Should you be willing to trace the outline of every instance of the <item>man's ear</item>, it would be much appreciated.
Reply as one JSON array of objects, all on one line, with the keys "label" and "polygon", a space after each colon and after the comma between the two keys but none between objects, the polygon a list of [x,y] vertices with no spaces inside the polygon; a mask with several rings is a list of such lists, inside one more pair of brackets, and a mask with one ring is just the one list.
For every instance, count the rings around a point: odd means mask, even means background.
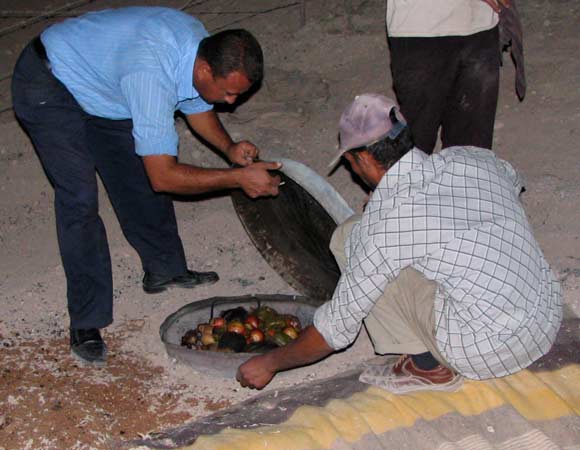
[{"label": "man's ear", "polygon": [[372,162],[372,159],[370,160],[367,158],[372,157],[367,151],[362,151],[352,152],[348,151],[343,154],[343,156],[348,162],[352,164],[353,162],[362,167],[368,166],[369,162]]},{"label": "man's ear", "polygon": [[342,155],[344,159],[345,159],[351,164],[355,159],[355,155],[349,151],[347,151]]},{"label": "man's ear", "polygon": [[358,152],[354,155],[357,160],[358,163],[364,168],[373,167],[376,165],[376,161],[369,151],[364,150],[359,152]]},{"label": "man's ear", "polygon": [[363,151],[358,153],[359,160],[358,161],[359,166],[364,173],[371,186],[376,186],[380,181],[387,171],[382,164],[378,162],[372,154],[368,151]]},{"label": "man's ear", "polygon": [[201,76],[205,79],[206,79],[210,80],[214,78],[213,72],[210,65],[205,60],[200,58],[198,63],[197,65]]}]

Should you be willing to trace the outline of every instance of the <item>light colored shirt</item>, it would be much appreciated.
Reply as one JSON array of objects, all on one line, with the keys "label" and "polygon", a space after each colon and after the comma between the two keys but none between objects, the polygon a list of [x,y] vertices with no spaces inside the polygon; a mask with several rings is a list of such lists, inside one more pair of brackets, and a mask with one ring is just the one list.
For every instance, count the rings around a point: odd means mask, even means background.
[{"label": "light colored shirt", "polygon": [[159,7],[129,7],[91,13],[51,26],[41,34],[41,39],[46,48],[53,74],[64,84],[87,113],[109,119],[132,119],[136,150],[138,155],[166,154],[177,155],[178,136],[174,125],[174,112],[179,110],[186,114],[193,114],[211,110],[211,106],[201,99],[193,84],[193,67],[200,41],[209,35],[202,24],[194,18],[180,11]]},{"label": "light colored shirt", "polygon": [[521,183],[514,169],[506,162],[499,159],[490,151],[473,147],[451,147],[430,156],[414,148],[391,168],[376,187],[358,224],[354,227],[345,244],[347,266],[339,281],[332,299],[317,309],[313,323],[331,347],[339,349],[351,343],[359,332],[362,323],[389,283],[395,279],[403,268],[411,266],[438,284],[434,305],[435,336],[439,352],[451,366],[466,377],[480,379],[503,376],[521,370],[549,351],[554,341],[563,316],[561,289],[535,239],[519,198]]},{"label": "light colored shirt", "polygon": [[490,29],[496,26],[499,20],[498,16],[488,4],[481,0],[387,0],[386,24],[388,35],[392,37],[430,37],[453,36],[466,36]]}]

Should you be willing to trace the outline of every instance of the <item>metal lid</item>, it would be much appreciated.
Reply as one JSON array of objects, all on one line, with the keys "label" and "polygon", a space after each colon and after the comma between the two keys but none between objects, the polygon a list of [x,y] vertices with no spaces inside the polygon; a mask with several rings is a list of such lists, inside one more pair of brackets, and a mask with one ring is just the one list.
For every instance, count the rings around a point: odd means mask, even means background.
[{"label": "metal lid", "polygon": [[274,198],[249,199],[242,191],[233,191],[231,197],[237,214],[255,246],[269,264],[291,286],[302,294],[321,303],[331,298],[341,273],[329,248],[330,239],[337,225],[351,216],[353,212],[340,195],[323,178],[303,164],[283,158],[275,158],[283,164],[280,176],[285,183],[280,187],[280,194]]}]

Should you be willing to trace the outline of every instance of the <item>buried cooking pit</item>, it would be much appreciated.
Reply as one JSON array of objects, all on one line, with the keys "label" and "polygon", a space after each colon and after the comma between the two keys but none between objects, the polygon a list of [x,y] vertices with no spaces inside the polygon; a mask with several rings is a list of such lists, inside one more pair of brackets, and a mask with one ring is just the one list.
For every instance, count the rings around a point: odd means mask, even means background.
[{"label": "buried cooking pit", "polygon": [[303,328],[310,325],[316,308],[331,297],[340,275],[339,269],[329,249],[330,238],[337,225],[352,215],[353,211],[339,194],[326,181],[310,168],[298,162],[283,158],[275,158],[283,164],[280,170],[281,183],[279,196],[271,198],[250,199],[240,191],[233,192],[231,196],[235,210],[250,238],[260,253],[273,269],[291,286],[303,295],[257,295],[230,297],[216,297],[190,303],[167,317],[160,329],[161,338],[169,355],[179,361],[207,374],[229,378],[234,376],[239,365],[256,354],[247,352],[248,346],[237,352],[214,351],[218,345],[199,347],[199,331],[197,347],[182,345],[182,338],[197,329],[199,324],[207,324],[230,310],[241,307],[250,313],[258,308],[272,308],[279,314],[288,317],[295,316]]}]

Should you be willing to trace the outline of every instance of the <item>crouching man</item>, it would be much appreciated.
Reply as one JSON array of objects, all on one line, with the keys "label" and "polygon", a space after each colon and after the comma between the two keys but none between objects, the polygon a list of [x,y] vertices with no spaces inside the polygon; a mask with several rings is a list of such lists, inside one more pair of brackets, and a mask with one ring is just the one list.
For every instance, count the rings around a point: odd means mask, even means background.
[{"label": "crouching man", "polygon": [[242,386],[259,389],[267,385],[277,372],[314,362],[353,343],[364,322],[377,353],[403,355],[380,372],[381,384],[395,393],[424,389],[453,390],[462,378],[481,379],[500,377],[520,371],[548,352],[554,341],[563,316],[561,289],[534,237],[519,198],[522,187],[515,170],[488,150],[474,147],[451,147],[431,156],[414,147],[409,129],[394,102],[380,94],[358,95],[343,113],[340,122],[340,150],[332,165],[343,157],[355,172],[373,191],[362,216],[351,218],[336,229],[330,246],[343,272],[331,300],[319,307],[314,316],[313,325],[306,328],[298,339],[287,346],[252,358],[239,367],[237,378]]}]

